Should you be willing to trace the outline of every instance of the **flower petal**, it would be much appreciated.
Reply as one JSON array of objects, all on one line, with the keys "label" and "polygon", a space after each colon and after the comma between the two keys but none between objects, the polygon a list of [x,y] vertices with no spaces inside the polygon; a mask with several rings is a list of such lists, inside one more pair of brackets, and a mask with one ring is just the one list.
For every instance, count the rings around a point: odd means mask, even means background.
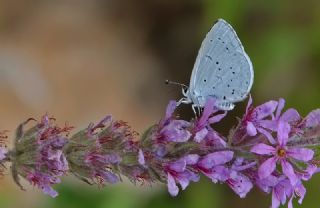
[{"label": "flower petal", "polygon": [[277,131],[278,121],[276,120],[260,120],[259,122],[259,126],[264,128],[267,129],[274,131]]},{"label": "flower petal", "polygon": [[275,110],[278,104],[278,102],[276,101],[271,100],[271,101],[265,103],[255,108],[255,110],[254,110],[257,116],[257,120],[260,120],[267,117],[272,115],[272,114]]},{"label": "flower petal", "polygon": [[313,174],[317,172],[318,168],[316,165],[310,164],[309,164],[307,168],[303,172],[301,175],[301,179],[306,181],[310,179],[313,175]]},{"label": "flower petal", "polygon": [[291,148],[287,151],[287,155],[293,158],[301,161],[306,161],[304,162],[310,161],[313,157],[314,153],[315,152],[307,148]]},{"label": "flower petal", "polygon": [[275,144],[277,142],[275,140],[271,134],[272,133],[270,133],[266,130],[262,128],[257,128],[258,132],[259,132],[265,136],[266,136],[266,137],[271,144]]},{"label": "flower petal", "polygon": [[298,177],[297,177],[291,164],[285,160],[281,160],[281,164],[283,173],[288,177],[292,186],[295,186],[298,181]]},{"label": "flower petal", "polygon": [[159,125],[163,127],[166,123],[172,116],[177,106],[177,102],[175,100],[171,100],[167,106],[166,111],[165,118],[164,118],[160,121]]},{"label": "flower petal", "polygon": [[0,147],[0,160],[2,160],[6,158],[6,153],[7,155],[8,151],[6,148]]},{"label": "flower petal", "polygon": [[185,155],[186,164],[189,165],[195,165],[198,161],[200,157],[199,155],[195,154],[190,154],[186,156]]},{"label": "flower petal", "polygon": [[194,140],[199,143],[205,138],[208,133],[208,132],[207,128],[203,128],[203,129],[197,132],[194,137]]},{"label": "flower petal", "polygon": [[227,145],[226,141],[220,136],[217,132],[210,128],[206,138],[209,143],[213,146],[218,147],[216,148],[222,147],[226,147]]},{"label": "flower petal", "polygon": [[205,175],[213,181],[211,182],[217,183],[219,181],[223,182],[227,180],[229,178],[230,174],[229,172],[230,172],[227,168],[221,165],[213,167],[210,171],[210,173],[206,173],[204,172]]},{"label": "flower petal", "polygon": [[239,174],[235,175],[237,176],[230,179],[228,179],[229,183],[227,182],[229,186],[233,189],[234,192],[240,196],[240,198],[244,198],[251,189],[252,189],[253,185],[249,178],[242,174],[237,173]]},{"label": "flower petal", "polygon": [[314,127],[319,125],[320,123],[320,109],[317,109],[313,111],[308,114],[305,119],[305,126],[308,128]]},{"label": "flower petal", "polygon": [[189,184],[191,182],[186,178],[180,177],[182,178],[179,178],[177,179],[179,183],[181,186],[182,190],[185,190]]},{"label": "flower petal", "polygon": [[288,208],[293,208],[292,200],[293,200],[294,195],[293,193],[288,202]]},{"label": "flower petal", "polygon": [[247,122],[246,131],[247,129],[247,134],[251,136],[255,136],[257,134],[257,130],[253,123],[251,122]]},{"label": "flower petal", "polygon": [[295,186],[295,190],[294,190],[297,196],[299,196],[299,198],[298,203],[301,204],[302,204],[302,202],[304,198],[306,193],[306,189],[301,182],[299,184]]},{"label": "flower petal", "polygon": [[277,161],[275,157],[272,157],[268,159],[262,163],[258,170],[258,174],[260,178],[261,179],[265,178],[271,175],[274,170],[275,170],[276,166],[276,161]]},{"label": "flower petal", "polygon": [[176,178],[177,180],[181,186],[182,190],[185,190],[186,189],[190,182],[190,181],[197,182],[198,182],[200,178],[199,175],[195,174],[195,173],[188,170],[187,170],[183,172],[178,174],[178,176]]},{"label": "flower petal", "polygon": [[224,164],[229,161],[232,160],[233,156],[234,153],[231,151],[219,151],[221,152],[216,152],[206,155],[203,159],[199,161],[198,165],[201,167],[206,168],[204,169],[209,169],[215,166],[219,165]]},{"label": "flower petal", "polygon": [[164,127],[160,132],[164,137],[166,141],[175,142],[185,142],[189,140],[191,136],[191,134],[187,129],[190,125],[190,123],[186,121],[182,120],[171,120],[169,124]]},{"label": "flower petal", "polygon": [[267,193],[271,193],[270,192],[274,186],[276,186],[278,182],[278,178],[272,175],[269,176],[263,179],[258,179],[255,181],[257,186],[263,191]]},{"label": "flower petal", "polygon": [[174,112],[177,106],[176,107],[177,102],[173,100],[171,100],[168,105],[166,111],[166,113],[165,118],[168,119],[172,117],[172,115]]},{"label": "flower petal", "polygon": [[103,179],[107,182],[111,184],[115,184],[115,183],[119,182],[119,180],[118,176],[113,173],[109,171],[102,171],[104,172],[100,172],[100,176],[104,178]]},{"label": "flower petal", "polygon": [[209,119],[209,123],[212,124],[219,122],[227,115],[227,111],[226,111],[222,114],[220,114],[213,116]]},{"label": "flower petal", "polygon": [[258,143],[260,144],[255,145],[250,151],[257,154],[262,155],[271,155],[275,153],[275,148],[269,145],[267,145],[263,143]]},{"label": "flower petal", "polygon": [[176,184],[175,180],[172,175],[168,173],[167,178],[167,182],[168,192],[169,192],[171,196],[177,196],[179,191],[179,189],[177,185]]},{"label": "flower petal", "polygon": [[273,190],[272,195],[272,208],[279,208],[280,204],[279,196],[278,195],[276,191],[277,190]]},{"label": "flower petal", "polygon": [[289,109],[284,113],[283,113],[281,117],[281,121],[288,122],[288,123],[295,122],[299,121],[301,117],[300,116],[297,110],[296,110],[292,108],[290,109]]},{"label": "flower petal", "polygon": [[289,124],[285,122],[279,121],[278,127],[277,138],[278,136],[278,141],[281,146],[285,146],[288,140],[289,133],[291,130],[291,128]]},{"label": "flower petal", "polygon": [[282,98],[280,98],[278,102],[277,111],[276,112],[276,116],[275,114],[276,119],[280,118],[280,116],[285,104],[285,100]]},{"label": "flower petal", "polygon": [[246,108],[246,114],[250,113],[249,112],[249,110],[252,105],[252,97],[250,93],[248,101]]},{"label": "flower petal", "polygon": [[215,100],[216,99],[211,98],[207,99],[202,115],[198,121],[197,121],[196,125],[197,127],[195,128],[201,129],[206,125],[209,118],[211,114],[215,111],[214,108]]},{"label": "flower petal", "polygon": [[143,151],[140,149],[139,150],[138,157],[138,161],[140,165],[145,165],[145,159]]},{"label": "flower petal", "polygon": [[183,158],[178,160],[174,162],[173,162],[168,165],[169,169],[177,172],[183,172],[186,168],[186,160],[187,159]]},{"label": "flower petal", "polygon": [[52,187],[48,185],[44,185],[42,188],[42,190],[44,193],[49,195],[53,198],[57,197],[58,195],[58,194]]}]

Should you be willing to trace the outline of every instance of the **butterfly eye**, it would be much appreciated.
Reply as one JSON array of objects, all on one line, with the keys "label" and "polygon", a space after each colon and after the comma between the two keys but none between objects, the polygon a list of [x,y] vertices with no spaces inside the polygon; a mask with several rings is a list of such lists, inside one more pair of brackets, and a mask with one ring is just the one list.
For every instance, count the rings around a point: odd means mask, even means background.
[{"label": "butterfly eye", "polygon": [[188,88],[189,87],[183,87],[182,89],[184,94],[187,94]]}]

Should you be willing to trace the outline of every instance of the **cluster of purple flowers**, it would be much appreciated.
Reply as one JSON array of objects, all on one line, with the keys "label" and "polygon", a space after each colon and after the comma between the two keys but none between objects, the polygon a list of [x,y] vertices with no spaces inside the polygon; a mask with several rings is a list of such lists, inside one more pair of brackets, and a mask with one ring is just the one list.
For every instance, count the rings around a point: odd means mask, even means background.
[{"label": "cluster of purple flowers", "polygon": [[224,137],[214,130],[211,125],[220,121],[227,113],[218,114],[214,107],[214,100],[209,100],[206,104],[201,117],[190,121],[176,119],[173,115],[176,106],[174,101],[169,103],[165,117],[158,125],[154,126],[147,137],[151,142],[144,141],[143,149],[149,157],[144,159],[146,166],[152,168],[162,178],[166,178],[169,193],[173,196],[177,195],[179,191],[178,184],[183,191],[191,182],[197,182],[202,174],[211,179],[213,183],[225,183],[237,194],[243,199],[255,185],[265,193],[272,193],[272,207],[276,208],[288,201],[288,207],[292,207],[292,199],[298,197],[301,204],[306,191],[302,182],[309,180],[314,173],[318,172],[317,161],[314,148],[320,144],[319,132],[320,128],[320,110],[313,111],[303,119],[295,109],[289,109],[283,113],[284,100],[270,101],[256,107],[252,107],[252,100],[250,96],[246,112],[236,128],[232,129],[228,137]]},{"label": "cluster of purple flowers", "polygon": [[65,146],[64,151],[68,161],[69,162],[70,172],[80,179],[89,184],[96,184],[101,185],[117,183],[120,179],[120,174],[127,176],[132,181],[140,180],[140,177],[145,173],[145,168],[141,167],[138,161],[139,147],[135,137],[136,133],[130,129],[130,128],[125,122],[112,120],[111,116],[107,116],[96,125],[91,124],[85,129],[76,134],[70,138],[69,143]]},{"label": "cluster of purple flowers", "polygon": [[150,183],[157,182],[166,183],[169,193],[173,196],[178,195],[180,187],[183,191],[192,182],[199,182],[201,174],[207,177],[214,183],[226,184],[243,199],[255,185],[262,191],[272,195],[272,208],[276,208],[283,204],[288,203],[288,208],[292,207],[292,200],[296,197],[301,204],[306,192],[303,183],[311,178],[315,173],[319,172],[317,153],[317,149],[320,145],[320,109],[312,111],[303,119],[295,109],[289,109],[283,112],[284,100],[270,101],[253,108],[251,96],[246,111],[236,127],[232,128],[228,136],[223,136],[214,129],[212,125],[219,122],[226,116],[227,112],[221,112],[215,108],[214,100],[208,100],[200,117],[188,121],[180,119],[174,116],[176,101],[170,101],[164,118],[150,128],[138,139],[136,134],[125,122],[113,120],[111,116],[107,116],[96,124],[92,124],[67,139],[71,127],[59,128],[46,114],[39,123],[24,132],[24,127],[31,119],[21,124],[17,129],[14,149],[8,151],[1,142],[0,149],[0,159],[1,163],[8,161],[12,163],[12,174],[15,181],[20,187],[19,176],[21,176],[54,198],[58,193],[52,189],[52,185],[60,182],[60,177],[69,172],[86,183],[101,185],[117,183],[123,175],[133,182]]},{"label": "cluster of purple flowers", "polygon": [[16,131],[16,139],[14,148],[8,152],[7,160],[11,160],[12,164],[11,170],[13,178],[17,185],[23,190],[25,190],[20,183],[19,176],[23,177],[32,184],[41,189],[44,193],[56,198],[58,194],[51,186],[54,184],[60,183],[60,177],[67,173],[68,169],[68,163],[64,155],[62,150],[67,142],[67,137],[63,134],[67,134],[73,127],[66,126],[61,128],[56,125],[53,118],[50,118],[46,115],[42,117],[40,122],[27,130],[24,130],[24,126],[29,122],[35,119],[30,119],[19,125]]}]

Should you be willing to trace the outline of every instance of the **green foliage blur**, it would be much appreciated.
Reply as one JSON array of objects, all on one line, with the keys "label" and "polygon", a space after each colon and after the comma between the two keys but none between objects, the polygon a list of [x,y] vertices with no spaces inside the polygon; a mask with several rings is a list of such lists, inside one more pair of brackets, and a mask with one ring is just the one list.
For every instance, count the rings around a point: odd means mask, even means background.
[{"label": "green foliage blur", "polygon": [[[150,0],[124,0],[119,2],[112,1],[106,6],[112,9],[114,4],[120,14],[115,14],[113,18],[131,18],[130,14],[138,17],[134,20],[149,29],[144,30],[146,37],[146,45],[156,52],[157,57],[166,68],[162,73],[175,80],[188,83],[195,58],[201,42],[207,32],[217,18],[226,19],[235,29],[254,65],[255,76],[252,94],[255,104],[282,97],[286,99],[286,107],[295,107],[303,116],[313,109],[320,107],[320,86],[319,82],[320,72],[320,1],[314,0],[295,1],[263,0],[201,0],[172,1]],[[252,190],[245,199],[241,199],[230,190],[226,185],[214,184],[207,179],[203,177],[200,183],[193,183],[176,198],[169,197],[165,185],[157,184],[151,185],[133,185],[127,182],[102,188],[89,187],[81,182],[73,179],[65,178],[61,184],[55,187],[60,194],[55,200],[39,193],[36,197],[35,208],[45,207],[50,208],[172,208],[244,208],[251,207],[268,208],[271,203],[271,197],[256,189]],[[301,207],[319,207],[320,177],[316,176],[306,184],[307,194]],[[0,207],[15,207],[15,197],[9,194],[0,197]],[[231,115],[235,116],[242,116],[245,103],[241,103]],[[228,118],[225,125],[229,127],[236,123],[234,118]],[[180,89],[175,89],[175,96],[180,96]],[[226,127],[218,126],[223,131],[227,131]],[[191,113],[184,107],[183,113]],[[161,107],[164,113],[165,104]],[[19,193],[20,198],[24,193]],[[153,88],[149,84],[148,88]]]}]

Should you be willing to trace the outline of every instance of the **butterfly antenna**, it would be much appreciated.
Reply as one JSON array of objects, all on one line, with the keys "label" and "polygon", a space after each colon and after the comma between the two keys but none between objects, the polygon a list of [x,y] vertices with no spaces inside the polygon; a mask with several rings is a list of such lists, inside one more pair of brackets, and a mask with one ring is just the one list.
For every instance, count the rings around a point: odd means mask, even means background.
[{"label": "butterfly antenna", "polygon": [[165,84],[170,85],[168,84],[176,85],[180,86],[186,89],[188,89],[188,86],[184,84],[172,81],[168,80],[165,80]]}]

